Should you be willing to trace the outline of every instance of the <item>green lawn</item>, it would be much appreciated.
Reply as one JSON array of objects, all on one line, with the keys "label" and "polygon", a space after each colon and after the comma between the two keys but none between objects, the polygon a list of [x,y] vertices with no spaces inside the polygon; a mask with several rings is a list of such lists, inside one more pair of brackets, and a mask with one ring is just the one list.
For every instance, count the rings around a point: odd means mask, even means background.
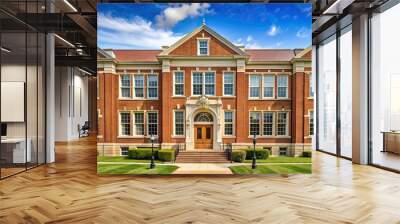
[{"label": "green lawn", "polygon": [[[257,163],[311,163],[312,161],[313,160],[309,157],[292,157],[280,156],[276,156],[274,157],[270,157],[267,159],[257,159]],[[251,160],[245,160],[244,163],[250,163],[253,161]]]},{"label": "green lawn", "polygon": [[97,167],[97,173],[100,174],[170,174],[174,171],[179,168],[178,166],[168,165],[161,165],[155,166],[157,167],[153,169],[149,169],[149,165],[147,164],[126,164],[122,165],[112,164],[98,164]]},{"label": "green lawn", "polygon": [[229,167],[234,174],[311,174],[312,167],[311,164],[271,164],[269,165],[257,165],[256,169],[255,170],[251,169],[251,165],[235,166],[233,166]]},{"label": "green lawn", "polygon": [[[98,156],[97,158],[97,162],[125,162],[142,163],[150,163],[150,160],[145,160],[129,159],[128,157],[120,156]],[[155,159],[155,163],[163,163],[162,161],[156,160]]]}]

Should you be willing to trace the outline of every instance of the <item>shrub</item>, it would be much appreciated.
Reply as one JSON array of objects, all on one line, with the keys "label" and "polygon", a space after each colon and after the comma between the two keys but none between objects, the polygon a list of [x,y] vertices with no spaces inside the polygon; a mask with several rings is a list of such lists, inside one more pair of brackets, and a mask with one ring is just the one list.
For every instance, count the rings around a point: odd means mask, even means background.
[{"label": "shrub", "polygon": [[165,161],[169,162],[174,161],[175,157],[175,151],[171,149],[163,149],[158,151],[158,157],[160,161]]},{"label": "shrub", "polygon": [[[130,149],[128,153],[128,157],[132,159],[143,159],[143,160],[147,159],[151,159],[152,153],[152,149],[150,148],[138,148],[134,149]],[[155,159],[157,159],[158,149],[156,148],[154,148],[154,155]]]},{"label": "shrub", "polygon": [[[269,151],[266,149],[260,148],[256,148],[256,159],[268,159],[269,155]],[[242,150],[246,151],[246,159],[248,160],[252,159],[253,155],[253,149],[251,148],[246,148],[248,149],[244,149]]]},{"label": "shrub", "polygon": [[233,150],[232,153],[232,161],[237,162],[243,162],[245,160],[246,156],[246,151],[240,150]]},{"label": "shrub", "polygon": [[302,157],[312,157],[312,151],[303,151],[302,153]]}]

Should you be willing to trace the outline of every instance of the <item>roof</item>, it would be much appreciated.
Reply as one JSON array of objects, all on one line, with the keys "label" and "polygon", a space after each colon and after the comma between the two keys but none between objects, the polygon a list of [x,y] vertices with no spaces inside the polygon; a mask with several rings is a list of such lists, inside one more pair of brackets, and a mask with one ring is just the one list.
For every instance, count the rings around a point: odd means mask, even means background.
[{"label": "roof", "polygon": [[266,61],[270,62],[279,61],[291,61],[291,59],[295,57],[298,52],[295,52],[298,50],[286,49],[245,49],[246,54],[248,54],[250,58],[249,59],[250,62],[261,62]]},{"label": "roof", "polygon": [[162,50],[113,50],[116,60],[120,62],[158,62],[158,60],[156,56],[162,52]]}]

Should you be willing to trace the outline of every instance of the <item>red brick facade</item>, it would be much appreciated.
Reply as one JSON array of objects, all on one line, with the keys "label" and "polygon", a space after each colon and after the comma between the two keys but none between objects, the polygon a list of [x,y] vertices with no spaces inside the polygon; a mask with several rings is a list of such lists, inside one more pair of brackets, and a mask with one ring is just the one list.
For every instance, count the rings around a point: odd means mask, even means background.
[{"label": "red brick facade", "polygon": [[[213,149],[220,150],[223,143],[232,143],[234,148],[249,147],[252,143],[252,137],[250,131],[250,112],[260,112],[260,135],[257,139],[257,145],[271,149],[277,155],[281,148],[286,148],[296,154],[300,150],[311,148],[311,140],[309,122],[309,113],[313,107],[313,99],[310,95],[311,59],[311,50],[270,50],[264,49],[248,51],[237,47],[227,41],[206,26],[202,26],[177,43],[160,51],[147,52],[131,50],[99,50],[98,67],[98,117],[99,121],[98,130],[98,149],[100,153],[111,155],[119,155],[121,146],[133,147],[150,145],[146,117],[146,112],[158,112],[158,123],[157,137],[164,148],[184,147],[189,150],[196,150],[196,143],[193,117],[200,111],[212,114],[214,118],[212,137]],[[266,99],[262,97],[253,100],[249,95],[250,76],[259,75],[263,77],[270,75],[274,79],[273,92],[274,99]],[[212,73],[215,80],[213,94],[203,97],[193,95],[193,75],[197,72]],[[134,95],[136,75],[144,75],[143,89],[145,98],[136,100],[135,95],[128,99],[121,99],[121,75],[127,75],[130,79],[130,93]],[[153,74],[158,76],[158,99],[147,99],[148,76]],[[177,137],[174,132],[176,125],[174,118],[175,111],[183,111],[185,115],[184,134]],[[224,73],[233,73],[234,81],[234,96],[224,96]],[[174,72],[183,73],[184,87],[183,96],[174,96]],[[263,136],[264,128],[263,114],[271,111],[274,115],[272,127],[274,135]],[[134,120],[135,113],[144,113],[144,135],[135,136],[133,129],[137,132]],[[231,111],[233,115],[233,132],[230,136],[225,135],[225,126],[224,115],[225,111]],[[278,136],[278,113],[287,113],[286,128],[286,134]],[[278,98],[279,76],[287,77],[287,97]],[[132,130],[121,136],[121,123],[120,112],[131,114],[129,124],[124,130]],[[207,55],[199,55],[198,38],[208,40],[208,48]],[[258,93],[264,93],[264,86],[262,82]],[[205,98],[207,106],[202,105],[200,98]],[[203,94],[206,87],[203,81]],[[142,56],[136,54],[147,54]]]}]

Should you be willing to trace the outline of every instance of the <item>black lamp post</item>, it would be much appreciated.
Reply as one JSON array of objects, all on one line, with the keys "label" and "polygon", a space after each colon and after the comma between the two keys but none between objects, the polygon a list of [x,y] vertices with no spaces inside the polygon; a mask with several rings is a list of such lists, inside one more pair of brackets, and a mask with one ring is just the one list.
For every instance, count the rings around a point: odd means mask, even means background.
[{"label": "black lamp post", "polygon": [[154,157],[154,141],[155,139],[153,135],[151,135],[150,138],[152,145],[152,154],[151,158],[150,169],[154,169],[156,165],[155,166]]},{"label": "black lamp post", "polygon": [[255,148],[256,144],[256,133],[254,133],[253,138],[253,152],[252,165],[252,169],[256,169],[256,152]]}]

